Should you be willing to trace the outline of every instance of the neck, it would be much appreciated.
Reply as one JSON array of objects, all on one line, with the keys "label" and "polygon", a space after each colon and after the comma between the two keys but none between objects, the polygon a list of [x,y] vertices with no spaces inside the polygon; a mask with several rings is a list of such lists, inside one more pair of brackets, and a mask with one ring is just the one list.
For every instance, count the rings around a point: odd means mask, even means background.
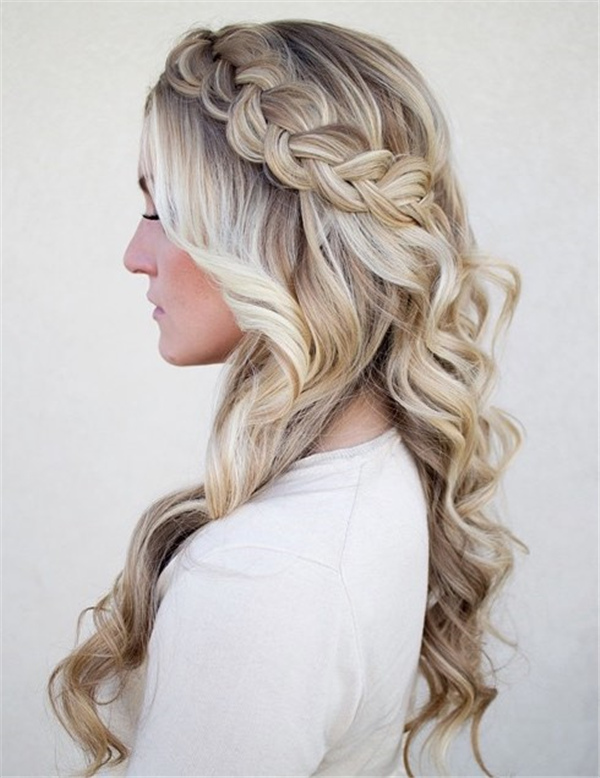
[{"label": "neck", "polygon": [[363,394],[358,396],[319,438],[314,449],[314,453],[349,447],[371,440],[393,426],[386,413],[382,401],[373,397]]}]

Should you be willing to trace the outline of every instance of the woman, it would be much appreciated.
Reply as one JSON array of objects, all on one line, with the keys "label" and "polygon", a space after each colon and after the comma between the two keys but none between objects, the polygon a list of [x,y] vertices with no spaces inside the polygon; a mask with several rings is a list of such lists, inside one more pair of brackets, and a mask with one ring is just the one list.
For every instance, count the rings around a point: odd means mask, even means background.
[{"label": "woman", "polygon": [[[146,510],[134,531],[124,568],[111,590],[93,609],[95,632],[56,667],[49,683],[54,709],[89,757],[87,777],[128,758],[127,775],[388,775],[413,774],[409,752],[417,731],[432,724],[431,752],[442,770],[446,742],[470,722],[475,758],[488,776],[477,739],[481,717],[497,693],[486,674],[484,642],[491,602],[512,567],[514,537],[494,516],[489,504],[523,436],[509,415],[487,403],[496,374],[494,340],[512,316],[520,291],[518,272],[478,251],[452,165],[447,125],[425,80],[405,58],[380,39],[313,20],[192,29],[176,45],[146,102],[140,157],[140,181],[147,208],[124,257],[127,270],[147,276],[164,359],[179,366],[226,362],[226,377],[208,446],[204,483],[166,496]],[[136,671],[144,686],[132,744],[127,742],[101,717],[102,690],[113,683],[113,698],[122,700]],[[498,319],[492,323],[487,280],[500,286],[505,300]],[[427,698],[416,705],[417,671],[426,680]],[[491,323],[492,344],[483,343]]]}]

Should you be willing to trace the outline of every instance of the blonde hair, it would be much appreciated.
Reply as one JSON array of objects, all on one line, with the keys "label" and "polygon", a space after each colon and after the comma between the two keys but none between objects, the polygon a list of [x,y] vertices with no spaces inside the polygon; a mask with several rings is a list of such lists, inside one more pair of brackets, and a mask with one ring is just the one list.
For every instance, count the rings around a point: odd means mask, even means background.
[{"label": "blonde hair", "polygon": [[[511,320],[521,290],[517,269],[480,251],[469,224],[465,202],[453,171],[448,126],[429,87],[412,64],[383,40],[331,24],[300,20],[233,24],[216,31],[192,28],[174,47],[146,103],[139,164],[167,236],[216,279],[244,335],[227,360],[222,393],[208,445],[204,484],[167,495],[148,508],[135,527],[124,567],[109,593],[92,609],[96,631],[55,667],[48,688],[54,711],[88,756],[87,777],[128,757],[129,747],[102,721],[98,693],[106,681],[124,682],[145,657],[157,607],[157,579],[169,560],[190,536],[244,503],[311,450],[320,434],[338,418],[358,391],[368,390],[381,399],[415,459],[427,499],[430,543],[429,593],[419,667],[428,689],[428,699],[405,724],[404,763],[411,777],[409,749],[418,731],[433,724],[427,743],[442,770],[447,746],[463,725],[470,722],[473,752],[483,772],[490,776],[479,750],[479,721],[498,692],[488,677],[484,645],[492,602],[513,566],[513,544],[525,548],[497,518],[491,504],[504,472],[524,439],[515,418],[488,402],[497,377],[496,340]],[[494,318],[487,282],[501,289],[503,306]]]}]

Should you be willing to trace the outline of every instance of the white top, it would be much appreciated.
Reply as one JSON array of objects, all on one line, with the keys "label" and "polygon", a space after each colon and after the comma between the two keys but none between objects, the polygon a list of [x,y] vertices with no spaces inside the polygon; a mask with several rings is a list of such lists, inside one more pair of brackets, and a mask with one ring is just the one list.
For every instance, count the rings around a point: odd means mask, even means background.
[{"label": "white top", "polygon": [[401,764],[402,731],[416,677],[427,593],[428,543],[425,499],[414,462],[397,431],[390,428],[376,438],[353,447],[317,453],[301,459],[258,496],[193,535],[164,570],[160,583],[163,595],[150,640],[139,707],[129,703],[137,727],[126,776],[404,776]]}]

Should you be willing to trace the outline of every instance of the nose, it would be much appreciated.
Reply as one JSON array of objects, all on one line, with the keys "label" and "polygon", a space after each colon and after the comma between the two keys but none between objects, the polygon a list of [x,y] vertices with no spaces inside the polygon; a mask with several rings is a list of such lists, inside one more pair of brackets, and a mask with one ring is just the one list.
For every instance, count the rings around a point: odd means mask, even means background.
[{"label": "nose", "polygon": [[143,225],[140,224],[138,227],[124,253],[123,262],[126,269],[132,273],[144,273],[148,275],[156,275],[156,264],[151,246],[143,237]]}]

